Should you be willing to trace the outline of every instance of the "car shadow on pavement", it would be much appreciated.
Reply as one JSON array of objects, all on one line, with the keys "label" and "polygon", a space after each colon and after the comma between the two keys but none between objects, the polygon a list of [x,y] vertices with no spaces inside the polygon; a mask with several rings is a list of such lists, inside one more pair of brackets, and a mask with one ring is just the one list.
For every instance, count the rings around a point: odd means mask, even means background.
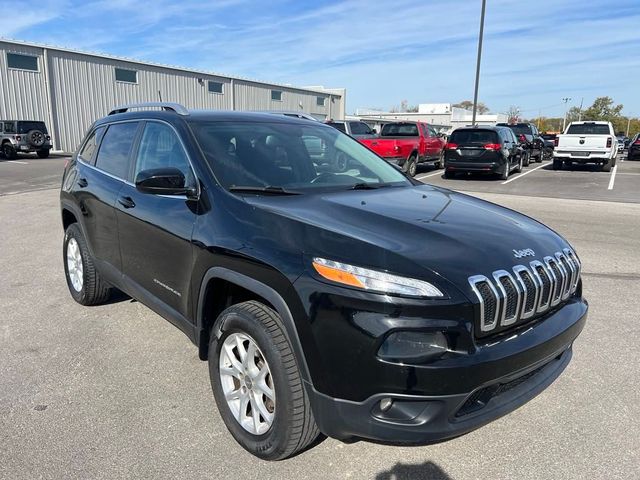
[{"label": "car shadow on pavement", "polygon": [[100,304],[101,306],[114,304],[126,301],[130,301],[131,303],[138,302],[123,292],[114,288],[111,293],[109,297],[105,302]]},{"label": "car shadow on pavement", "polygon": [[376,475],[375,480],[453,480],[441,467],[430,461],[428,461],[422,464],[410,464],[396,463],[391,469],[381,472]]}]

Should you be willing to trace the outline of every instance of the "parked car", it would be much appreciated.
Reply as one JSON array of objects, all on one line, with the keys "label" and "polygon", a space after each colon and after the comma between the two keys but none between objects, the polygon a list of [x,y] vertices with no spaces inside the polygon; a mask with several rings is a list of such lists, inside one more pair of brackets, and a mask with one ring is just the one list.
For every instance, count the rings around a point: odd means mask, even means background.
[{"label": "parked car", "polygon": [[357,139],[362,139],[377,138],[377,132],[364,122],[360,121],[346,121],[332,120],[325,123]]},{"label": "parked car", "polygon": [[389,162],[398,165],[405,172],[411,176],[415,176],[418,164],[430,164],[437,168],[442,168],[444,161],[444,146],[446,142],[430,125],[422,122],[410,122],[397,122],[385,124],[382,128],[379,138],[371,139],[360,139],[362,143]]},{"label": "parked car", "polygon": [[601,166],[602,170],[608,172],[616,162],[616,157],[619,150],[612,123],[603,121],[581,121],[570,123],[563,134],[557,136],[553,156],[553,170],[559,170],[563,166],[571,167],[574,163],[583,164],[591,163]]},{"label": "parked car", "polygon": [[[81,146],[65,167],[60,194],[64,270],[71,297],[83,306],[103,303],[115,287],[174,323],[197,346],[200,358],[207,361],[217,409],[231,435],[248,451],[266,460],[284,459],[310,446],[320,433],[346,441],[359,437],[389,443],[423,444],[460,436],[520,407],[551,384],[570,362],[573,342],[585,325],[588,307],[583,295],[580,259],[563,237],[531,218],[477,198],[420,183],[397,170],[354,139],[325,124],[276,115],[230,111],[189,111],[178,104],[150,104],[121,106],[91,126]],[[329,169],[336,162],[311,160],[304,139],[319,138],[327,158],[342,152],[350,157],[355,167],[345,173]],[[213,409],[208,406],[191,420],[202,423]]]},{"label": "parked car", "polygon": [[474,126],[472,127],[462,127],[453,131],[445,147],[444,166],[445,170],[444,174],[446,178],[452,177],[455,173],[464,172],[490,173],[499,175],[501,179],[506,180],[511,172],[522,172],[524,158],[528,155],[528,151],[523,149],[511,129],[504,127]]},{"label": "parked car", "polygon": [[524,148],[528,151],[530,160],[537,162],[542,162],[544,154],[544,140],[541,136],[535,125],[531,123],[497,123],[496,125],[510,128],[515,134]]},{"label": "parked car", "polygon": [[17,158],[17,153],[25,153],[36,152],[39,158],[47,158],[52,147],[51,140],[45,122],[39,121],[11,120],[0,120],[0,148],[3,155],[8,159],[13,159]]},{"label": "parked car", "polygon": [[557,135],[552,133],[542,133],[541,136],[544,142],[544,153],[543,158],[551,159],[553,155],[553,151],[555,144],[555,139]]},{"label": "parked car", "polygon": [[625,143],[624,139],[620,138],[617,138],[617,145],[618,153],[620,153],[624,151],[625,147]]},{"label": "parked car", "polygon": [[633,160],[640,159],[640,133],[637,133],[630,141],[627,156],[627,160]]}]

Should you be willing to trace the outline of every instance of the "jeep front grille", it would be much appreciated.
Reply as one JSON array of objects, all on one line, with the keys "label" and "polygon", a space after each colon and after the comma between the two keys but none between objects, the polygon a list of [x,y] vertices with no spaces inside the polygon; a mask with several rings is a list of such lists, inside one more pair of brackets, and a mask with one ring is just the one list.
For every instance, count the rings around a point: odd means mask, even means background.
[{"label": "jeep front grille", "polygon": [[519,324],[560,304],[575,292],[579,283],[581,266],[576,254],[570,248],[544,258],[543,261],[533,260],[527,265],[515,265],[511,271],[499,270],[492,273],[491,277],[480,275],[469,277],[469,282],[474,293],[479,301],[479,329],[481,337],[495,331],[500,331],[509,326]]}]

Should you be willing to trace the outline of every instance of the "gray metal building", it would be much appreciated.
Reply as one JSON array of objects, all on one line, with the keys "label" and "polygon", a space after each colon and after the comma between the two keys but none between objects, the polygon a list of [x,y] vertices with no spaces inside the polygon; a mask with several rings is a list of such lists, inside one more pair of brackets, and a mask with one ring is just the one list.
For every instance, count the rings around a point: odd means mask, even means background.
[{"label": "gray metal building", "polygon": [[342,119],[345,114],[345,89],[327,89],[320,87],[299,87],[257,81],[205,72],[47,46],[0,39],[0,119],[41,120],[46,122],[56,150],[70,152],[76,149],[90,123],[106,114],[110,109],[121,104],[163,100],[180,103],[191,109],[256,110],[285,110],[309,113],[320,120],[331,118]]}]

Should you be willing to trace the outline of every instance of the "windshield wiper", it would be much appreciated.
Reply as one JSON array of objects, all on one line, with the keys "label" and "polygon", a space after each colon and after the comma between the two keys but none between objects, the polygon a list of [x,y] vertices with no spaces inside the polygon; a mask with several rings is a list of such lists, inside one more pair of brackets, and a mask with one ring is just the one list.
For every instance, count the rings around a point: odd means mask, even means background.
[{"label": "windshield wiper", "polygon": [[232,192],[243,193],[267,194],[278,195],[300,195],[300,192],[290,191],[278,186],[267,186],[263,187],[255,186],[231,186],[228,190]]},{"label": "windshield wiper", "polygon": [[352,190],[369,190],[382,188],[394,186],[392,183],[366,183],[362,182],[364,183],[357,183],[348,188]]}]

